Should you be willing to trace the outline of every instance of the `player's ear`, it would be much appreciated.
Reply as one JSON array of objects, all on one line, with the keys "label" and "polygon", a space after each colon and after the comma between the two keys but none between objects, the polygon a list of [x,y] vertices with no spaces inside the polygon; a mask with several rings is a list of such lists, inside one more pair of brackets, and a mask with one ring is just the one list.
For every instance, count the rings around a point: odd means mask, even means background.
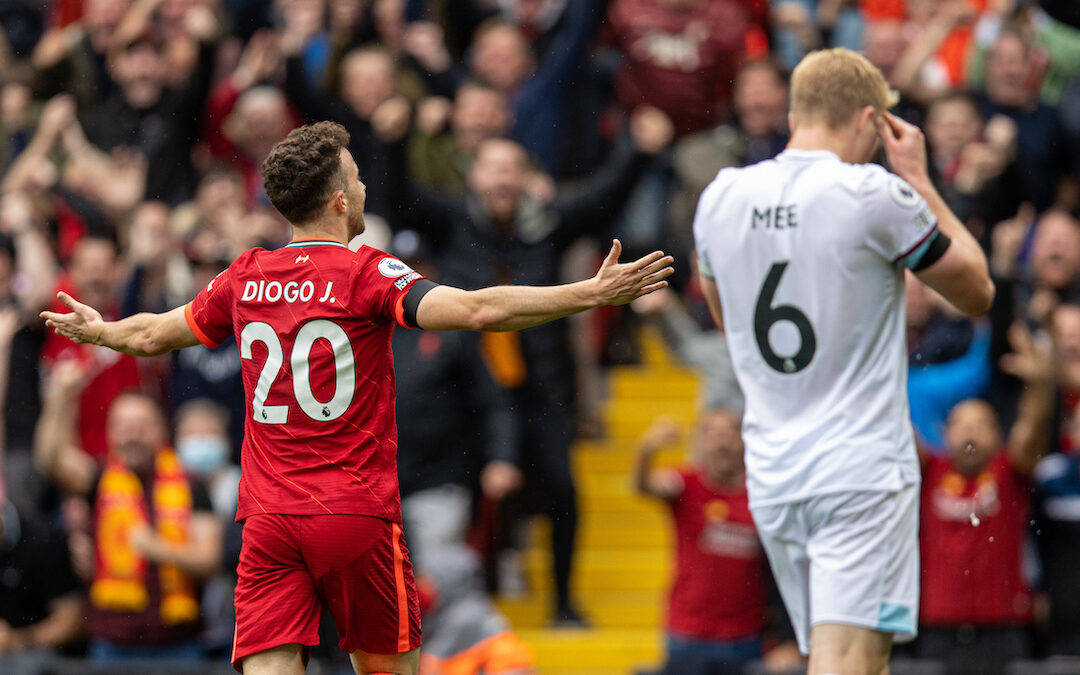
[{"label": "player's ear", "polygon": [[338,190],[333,193],[331,200],[331,206],[339,213],[345,214],[347,210],[347,199],[344,191]]},{"label": "player's ear", "polygon": [[877,127],[874,120],[878,113],[876,108],[870,104],[861,108],[857,115],[857,130],[859,134],[862,134],[868,126],[873,127],[875,135],[877,131]]}]

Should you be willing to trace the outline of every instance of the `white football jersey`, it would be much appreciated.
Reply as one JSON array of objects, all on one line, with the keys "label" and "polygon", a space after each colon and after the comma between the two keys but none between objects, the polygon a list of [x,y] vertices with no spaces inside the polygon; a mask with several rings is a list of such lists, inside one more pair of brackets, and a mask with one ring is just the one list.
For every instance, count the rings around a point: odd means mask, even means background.
[{"label": "white football jersey", "polygon": [[907,364],[903,265],[915,266],[937,234],[936,219],[920,195],[903,180],[874,164],[849,165],[829,151],[786,150],[775,158],[747,167],[722,170],[701,195],[693,230],[702,274],[714,278],[720,294],[724,326],[738,382],[745,395],[744,433],[749,496],[753,505],[783,503],[832,492],[859,490],[897,490],[920,479],[906,392]]}]

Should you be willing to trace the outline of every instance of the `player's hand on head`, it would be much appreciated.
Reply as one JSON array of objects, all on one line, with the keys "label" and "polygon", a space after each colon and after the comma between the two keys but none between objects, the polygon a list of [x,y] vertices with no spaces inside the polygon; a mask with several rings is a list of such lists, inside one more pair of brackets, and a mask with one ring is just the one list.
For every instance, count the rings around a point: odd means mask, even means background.
[{"label": "player's hand on head", "polygon": [[661,251],[655,251],[629,263],[618,263],[622,249],[620,240],[615,239],[609,252],[594,279],[598,284],[602,304],[615,305],[626,304],[639,297],[666,287],[669,283],[665,280],[674,273],[672,256],[666,255]]},{"label": "player's hand on head", "polygon": [[64,292],[58,292],[57,297],[73,311],[66,313],[61,313],[49,311],[40,312],[40,317],[44,319],[47,327],[52,328],[59,334],[77,343],[91,343],[96,344],[101,335],[104,325],[104,321],[100,313],[95,309],[76,300]]},{"label": "player's hand on head", "polygon": [[923,132],[916,126],[886,111],[877,121],[878,129],[890,167],[893,172],[913,184],[928,180],[926,147]]}]

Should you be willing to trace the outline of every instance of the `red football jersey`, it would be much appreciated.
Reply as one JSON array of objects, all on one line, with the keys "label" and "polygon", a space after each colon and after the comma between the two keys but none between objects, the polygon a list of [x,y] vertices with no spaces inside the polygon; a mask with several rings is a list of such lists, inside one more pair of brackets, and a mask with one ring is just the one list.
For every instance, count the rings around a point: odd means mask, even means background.
[{"label": "red football jersey", "polygon": [[976,477],[967,477],[953,470],[949,460],[931,456],[924,470],[922,497],[920,539],[922,563],[921,623],[942,626],[961,624],[1018,625],[1029,623],[1032,616],[1031,592],[1022,576],[1023,543],[1029,518],[1030,483],[1013,470],[1004,452],[992,459],[984,471]]},{"label": "red football jersey", "polygon": [[278,250],[251,249],[243,254],[194,298],[184,310],[189,326],[202,343],[212,348],[234,333],[240,350],[247,414],[242,452],[237,521],[258,513],[294,515],[337,514],[369,515],[400,522],[400,501],[396,469],[395,382],[390,342],[395,324],[405,325],[403,302],[409,289],[422,276],[386,253],[365,246],[355,253],[336,241],[295,241]]},{"label": "red football jersey", "polygon": [[706,483],[698,470],[679,471],[684,485],[683,493],[670,504],[676,531],[677,555],[674,581],[670,593],[667,624],[670,632],[684,637],[712,640],[733,640],[759,635],[763,628],[766,616],[764,571],[765,558],[749,509],[745,490],[726,491]]}]

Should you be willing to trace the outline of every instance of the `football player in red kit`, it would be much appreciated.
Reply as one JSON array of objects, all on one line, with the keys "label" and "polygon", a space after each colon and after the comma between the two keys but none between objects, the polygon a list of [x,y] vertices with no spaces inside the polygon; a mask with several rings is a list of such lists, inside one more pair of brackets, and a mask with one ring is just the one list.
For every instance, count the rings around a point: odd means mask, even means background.
[{"label": "football player in red kit", "polygon": [[390,344],[394,326],[440,330],[518,330],[605,304],[621,304],[665,286],[672,259],[657,251],[631,263],[619,264],[617,240],[594,278],[553,287],[500,286],[469,292],[431,282],[393,257],[367,246],[354,253],[345,245],[364,230],[365,188],[347,147],[349,136],[341,126],[325,121],[296,129],[274,148],[263,165],[264,185],[272,203],[293,225],[294,241],[279,250],[253,249],[242,254],[187,305],[161,314],[143,314],[105,323],[97,311],[61,293],[71,313],[42,312],[48,326],[76,342],[89,342],[136,355],[153,355],[201,343],[212,348],[234,333],[240,349],[247,408],[238,513],[245,526],[235,599],[237,617],[233,665],[244,673],[302,673],[324,608],[331,612],[357,673],[416,674],[420,641],[419,613],[411,567],[402,534],[396,463],[395,385]]}]

